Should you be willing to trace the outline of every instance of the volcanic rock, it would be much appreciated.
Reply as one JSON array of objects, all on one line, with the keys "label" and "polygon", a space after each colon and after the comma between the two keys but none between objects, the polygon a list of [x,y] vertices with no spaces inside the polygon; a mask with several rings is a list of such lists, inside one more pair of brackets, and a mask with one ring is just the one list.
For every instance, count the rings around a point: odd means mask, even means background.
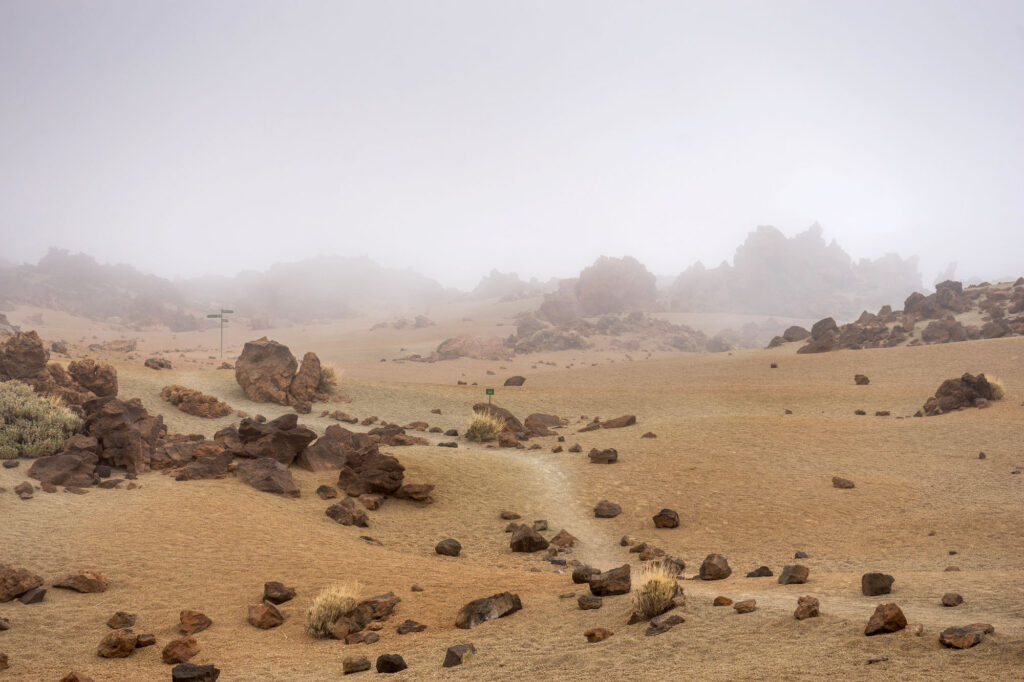
[{"label": "volcanic rock", "polygon": [[440,555],[454,557],[458,557],[462,548],[461,544],[456,539],[448,538],[441,541],[435,546],[435,552]]},{"label": "volcanic rock", "polygon": [[446,668],[453,667],[467,663],[471,660],[476,652],[474,645],[470,643],[465,644],[455,645],[448,648],[442,666]]},{"label": "volcanic rock", "polygon": [[702,580],[718,580],[728,578],[732,572],[725,557],[719,554],[710,554],[703,561],[699,571],[699,578]]},{"label": "volcanic rock", "polygon": [[865,628],[865,635],[871,636],[872,635],[895,632],[906,627],[907,620],[899,606],[894,603],[885,603],[877,606],[876,610],[869,620]]},{"label": "volcanic rock", "polygon": [[800,565],[786,565],[778,578],[778,584],[802,584],[806,583],[809,575],[809,570],[806,566]]},{"label": "volcanic rock", "polygon": [[675,528],[679,526],[679,518],[676,511],[669,509],[663,509],[653,517],[653,521],[656,528]]},{"label": "volcanic rock", "polygon": [[135,650],[137,637],[130,629],[122,629],[108,633],[101,641],[97,649],[97,656],[105,658],[126,658]]},{"label": "volcanic rock", "polygon": [[287,466],[276,460],[268,457],[258,459],[241,461],[237,466],[235,472],[237,478],[243,482],[258,490],[288,497],[300,497],[300,492],[292,478]]},{"label": "volcanic rock", "polygon": [[863,574],[861,579],[862,587],[862,594],[865,596],[876,596],[890,593],[892,585],[894,581],[894,577],[890,575],[874,572]]},{"label": "volcanic rock", "polygon": [[629,593],[631,587],[630,568],[630,564],[624,564],[623,566],[591,576],[589,583],[590,590],[594,596],[610,596]]},{"label": "volcanic rock", "polygon": [[819,600],[812,596],[799,596],[796,609],[794,613],[794,618],[798,620],[803,620],[809,618],[820,616],[820,607]]},{"label": "volcanic rock", "polygon": [[470,629],[487,621],[507,616],[521,609],[522,605],[518,595],[508,592],[503,592],[488,597],[475,600],[465,605],[459,612],[456,618],[455,626],[462,629]]},{"label": "volcanic rock", "polygon": [[198,654],[200,650],[197,640],[193,636],[189,635],[182,638],[170,641],[164,648],[161,653],[161,657],[164,663],[172,665],[186,662]]}]

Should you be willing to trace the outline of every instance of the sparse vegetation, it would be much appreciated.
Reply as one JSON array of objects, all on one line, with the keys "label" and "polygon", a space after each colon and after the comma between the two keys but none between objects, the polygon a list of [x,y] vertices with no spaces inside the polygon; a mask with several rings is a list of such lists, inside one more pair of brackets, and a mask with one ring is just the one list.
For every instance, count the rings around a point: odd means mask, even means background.
[{"label": "sparse vegetation", "polygon": [[492,413],[475,413],[473,418],[467,427],[465,433],[465,437],[469,440],[479,442],[483,442],[494,440],[497,436],[505,427],[505,420],[501,417],[497,416]]},{"label": "sparse vegetation", "polygon": [[352,612],[357,603],[358,585],[354,583],[327,586],[316,596],[307,612],[305,630],[312,636],[316,638],[325,638],[330,636],[333,625],[337,619]]},{"label": "sparse vegetation", "polygon": [[668,611],[673,605],[673,601],[679,591],[677,579],[678,573],[674,566],[667,562],[655,561],[646,562],[641,568],[638,577],[634,582],[633,597],[634,608],[648,618],[652,618]]},{"label": "sparse vegetation", "polygon": [[1005,397],[1005,389],[1003,381],[998,377],[994,375],[984,375],[992,390],[993,399],[1000,400]]},{"label": "sparse vegetation", "polygon": [[56,454],[62,450],[64,443],[81,425],[81,420],[56,399],[39,396],[26,384],[13,380],[0,383],[0,459],[13,459],[20,456],[34,458]]},{"label": "sparse vegetation", "polygon": [[335,393],[340,378],[339,373],[332,364],[321,364],[320,378],[317,391],[323,393],[331,394]]}]

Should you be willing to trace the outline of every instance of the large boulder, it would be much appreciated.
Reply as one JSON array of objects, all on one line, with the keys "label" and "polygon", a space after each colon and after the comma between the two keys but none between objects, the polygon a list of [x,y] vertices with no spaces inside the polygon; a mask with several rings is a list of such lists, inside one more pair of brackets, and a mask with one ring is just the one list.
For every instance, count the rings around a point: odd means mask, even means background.
[{"label": "large boulder", "polygon": [[33,331],[23,332],[19,331],[9,338],[0,349],[0,379],[26,379],[37,375],[44,371],[49,360],[49,353],[44,346],[37,332]]},{"label": "large boulder", "polygon": [[326,434],[302,450],[293,463],[300,468],[314,472],[337,470],[346,465],[348,450],[342,442],[330,435]]},{"label": "large boulder", "polygon": [[704,560],[699,570],[699,578],[702,580],[718,580],[728,578],[731,574],[731,569],[726,558],[719,554],[710,554]]},{"label": "large boulder", "polygon": [[958,379],[949,379],[943,382],[932,397],[927,400],[923,408],[924,415],[934,416],[969,407],[980,405],[982,401],[998,400],[999,394],[982,373],[976,376],[966,373]]},{"label": "large boulder", "polygon": [[475,600],[462,607],[456,617],[455,626],[461,629],[471,629],[487,621],[507,616],[521,609],[522,605],[518,595],[508,592],[503,592],[488,597]]},{"label": "large boulder", "polygon": [[[239,456],[254,458],[269,457],[278,461],[287,466],[291,464],[316,437],[316,432],[297,424],[297,414],[287,414],[263,424],[249,418],[243,419],[237,430],[238,439],[242,447],[237,453]],[[227,431],[221,431],[214,438],[228,442],[232,440],[232,434]]]},{"label": "large boulder", "polygon": [[593,595],[602,597],[629,593],[631,588],[630,564],[624,564],[623,566],[591,576],[589,586]]},{"label": "large boulder", "polygon": [[865,628],[865,635],[870,636],[880,634],[895,632],[906,627],[907,623],[907,619],[898,605],[894,603],[885,603],[877,606],[875,611],[869,620]]},{"label": "large boulder", "polygon": [[111,397],[118,395],[118,380],[116,371],[111,365],[104,363],[98,363],[91,359],[84,359],[70,362],[67,368],[68,373],[77,384],[87,391],[91,391],[98,397]]},{"label": "large boulder", "polygon": [[44,579],[23,568],[19,568],[6,564],[0,564],[0,603],[10,601],[34,589],[41,587]]},{"label": "large boulder", "polygon": [[582,270],[576,287],[580,310],[583,316],[624,313],[636,310],[649,310],[654,307],[656,296],[656,278],[641,263],[629,256],[622,258],[601,257],[593,265]]},{"label": "large boulder", "polygon": [[338,487],[353,496],[368,494],[393,494],[401,487],[404,476],[404,468],[395,457],[379,453],[375,447],[369,447],[349,455],[345,466],[339,472]]},{"label": "large boulder", "polygon": [[82,406],[85,417],[84,429],[86,434],[97,440],[100,463],[126,468],[129,473],[142,473],[150,469],[150,461],[159,441],[167,432],[161,416],[153,416],[148,413],[138,398],[124,401],[111,397],[102,397],[86,401]]},{"label": "large boulder", "polygon": [[298,363],[288,347],[264,337],[254,341],[247,342],[235,365],[236,380],[247,397],[254,402],[271,402],[283,405],[289,405],[291,384],[296,375]]},{"label": "large boulder", "polygon": [[288,497],[299,497],[300,493],[292,478],[287,466],[272,458],[265,457],[260,459],[244,460],[238,463],[235,470],[236,477],[243,482],[258,490]]},{"label": "large boulder", "polygon": [[202,444],[193,451],[194,459],[187,463],[176,472],[175,480],[179,481],[213,479],[225,477],[234,458],[233,452],[224,449],[220,446],[215,444]]},{"label": "large boulder", "polygon": [[73,453],[66,452],[56,455],[34,459],[28,472],[28,476],[46,484],[82,487],[92,486],[95,481],[94,473],[98,458],[94,453],[88,452]]},{"label": "large boulder", "polygon": [[315,353],[307,352],[303,357],[301,364],[290,384],[289,391],[291,404],[309,403],[326,400],[327,396],[318,390],[320,385],[322,368],[319,358]]},{"label": "large boulder", "polygon": [[549,545],[548,541],[530,526],[525,524],[518,526],[511,536],[510,547],[513,552],[528,553],[540,551],[547,549]]}]

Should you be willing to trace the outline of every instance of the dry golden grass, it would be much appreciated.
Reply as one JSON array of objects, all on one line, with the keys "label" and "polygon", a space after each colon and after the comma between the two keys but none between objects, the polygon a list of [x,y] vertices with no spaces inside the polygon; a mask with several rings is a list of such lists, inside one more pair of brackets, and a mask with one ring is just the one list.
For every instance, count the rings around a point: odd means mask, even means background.
[{"label": "dry golden grass", "polygon": [[[619,463],[593,466],[583,454],[551,453],[555,438],[536,439],[542,451],[492,449],[462,440],[458,449],[419,446],[387,449],[405,464],[407,481],[436,483],[431,506],[391,499],[370,515],[369,529],[343,528],[326,517],[315,487],[336,482],[336,474],[293,471],[303,497],[287,500],[255,491],[234,479],[180,482],[159,474],[143,474],[138,491],[91,489],[88,495],[42,494],[22,503],[9,490],[25,478],[25,469],[0,470],[0,559],[54,579],[71,569],[94,568],[103,571],[112,587],[98,596],[51,589],[41,605],[0,604],[13,629],[0,634],[0,649],[12,658],[4,680],[56,680],[74,668],[99,680],[163,680],[170,676],[158,650],[174,636],[180,609],[199,608],[215,621],[197,637],[202,650],[193,662],[217,664],[226,680],[319,680],[339,678],[342,657],[399,652],[411,666],[394,679],[450,679],[817,679],[982,680],[1019,678],[1024,657],[1024,476],[1010,473],[1024,464],[1024,338],[801,356],[792,347],[711,355],[621,353],[605,348],[515,358],[507,362],[398,363],[390,358],[434,349],[439,339],[459,333],[507,333],[511,315],[529,304],[428,312],[439,324],[426,330],[369,330],[370,320],[272,330],[270,336],[346,369],[347,412],[404,423],[420,419],[445,429],[464,427],[487,385],[514,373],[529,378],[522,388],[497,390],[495,402],[521,416],[540,411],[567,417],[566,444],[618,449]],[[622,625],[633,604],[628,596],[606,598],[603,609],[585,612],[559,594],[584,591],[540,556],[512,554],[499,512],[505,508],[569,531],[580,540],[569,557],[605,569],[636,559],[617,543],[622,534],[633,534],[688,562],[687,579],[709,552],[727,555],[734,575],[718,583],[686,580],[686,622],[660,637],[644,637],[643,626]],[[143,350],[190,348],[169,373],[144,370],[140,362],[117,361],[123,397],[139,396],[150,410],[162,413],[173,431],[211,434],[236,419],[200,420],[159,401],[160,387],[172,382],[196,387],[248,412],[274,418],[286,409],[247,402],[230,371],[216,371],[208,357],[216,336],[143,334]],[[392,590],[403,599],[377,644],[351,646],[305,633],[305,609],[325,583],[359,579],[368,595]],[[1007,396],[989,408],[918,419],[909,418],[944,380],[970,371],[998,374]],[[137,631],[155,633],[159,644],[119,661],[94,656],[108,617],[119,609],[139,614]],[[454,628],[455,614],[465,602],[507,589],[520,594],[524,610],[467,632]],[[286,623],[266,632],[245,623],[246,609],[269,579],[295,586],[300,596],[281,606]],[[863,636],[863,626],[879,601],[896,601],[926,635]],[[742,576],[763,563],[778,573],[798,549],[809,553],[810,581],[797,587]],[[944,650],[936,637],[945,626],[991,622],[997,631],[969,651]],[[860,574],[877,569],[896,576],[892,595],[870,599],[860,594]],[[445,648],[470,640],[479,653],[463,668],[441,669]],[[636,413],[635,427],[576,433],[588,420]],[[710,605],[717,594],[758,600],[758,611],[742,616]],[[798,595],[819,598],[823,616],[798,623],[791,617]],[[680,528],[655,529],[650,517],[664,506],[678,510]],[[118,330],[75,328],[66,319],[64,338],[118,337]],[[437,556],[432,547],[444,537],[456,537],[464,547],[458,559]],[[613,519],[594,519],[592,508],[601,498],[618,502],[624,513]],[[397,636],[393,626],[408,617],[429,625],[423,633]],[[616,632],[601,644],[587,644],[581,633],[601,625]],[[951,610],[938,603],[948,590],[962,593],[966,603]],[[300,419],[320,434],[332,421],[313,414]],[[856,481],[852,491],[832,488],[834,474]],[[854,416],[854,409],[892,411],[890,418]],[[868,374],[871,385],[854,386],[854,373]],[[866,666],[870,655],[889,656],[886,663]]]},{"label": "dry golden grass", "polygon": [[358,585],[353,583],[330,585],[321,590],[314,599],[306,613],[306,632],[316,638],[325,638],[330,636],[333,625],[339,618],[352,612],[356,605],[356,599],[358,595]]},{"label": "dry golden grass", "polygon": [[634,608],[648,618],[652,618],[663,613],[673,606],[673,601],[679,590],[676,570],[666,562],[656,561],[648,561],[643,564],[633,580],[632,598]]},{"label": "dry golden grass", "polygon": [[504,419],[489,412],[484,413],[474,413],[474,415],[466,427],[464,435],[468,440],[481,443],[495,440],[500,432],[505,428],[505,421]]}]

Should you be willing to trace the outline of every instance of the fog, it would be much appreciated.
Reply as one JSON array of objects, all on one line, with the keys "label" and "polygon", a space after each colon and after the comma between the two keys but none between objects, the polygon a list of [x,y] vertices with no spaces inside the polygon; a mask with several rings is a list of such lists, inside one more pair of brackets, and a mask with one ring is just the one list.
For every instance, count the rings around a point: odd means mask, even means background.
[{"label": "fog", "polygon": [[633,255],[655,274],[674,277],[697,261],[715,268],[759,225],[772,225],[792,236],[816,223],[854,259],[917,255],[927,285],[939,273],[992,278],[1021,275],[1024,249],[1024,4],[1017,2],[429,2],[67,2],[4,0],[0,16],[0,260],[36,262],[53,245],[173,278],[235,273],[319,255],[367,256],[389,268],[411,268],[449,286],[470,290],[493,268],[542,279],[574,276],[601,255]]}]

